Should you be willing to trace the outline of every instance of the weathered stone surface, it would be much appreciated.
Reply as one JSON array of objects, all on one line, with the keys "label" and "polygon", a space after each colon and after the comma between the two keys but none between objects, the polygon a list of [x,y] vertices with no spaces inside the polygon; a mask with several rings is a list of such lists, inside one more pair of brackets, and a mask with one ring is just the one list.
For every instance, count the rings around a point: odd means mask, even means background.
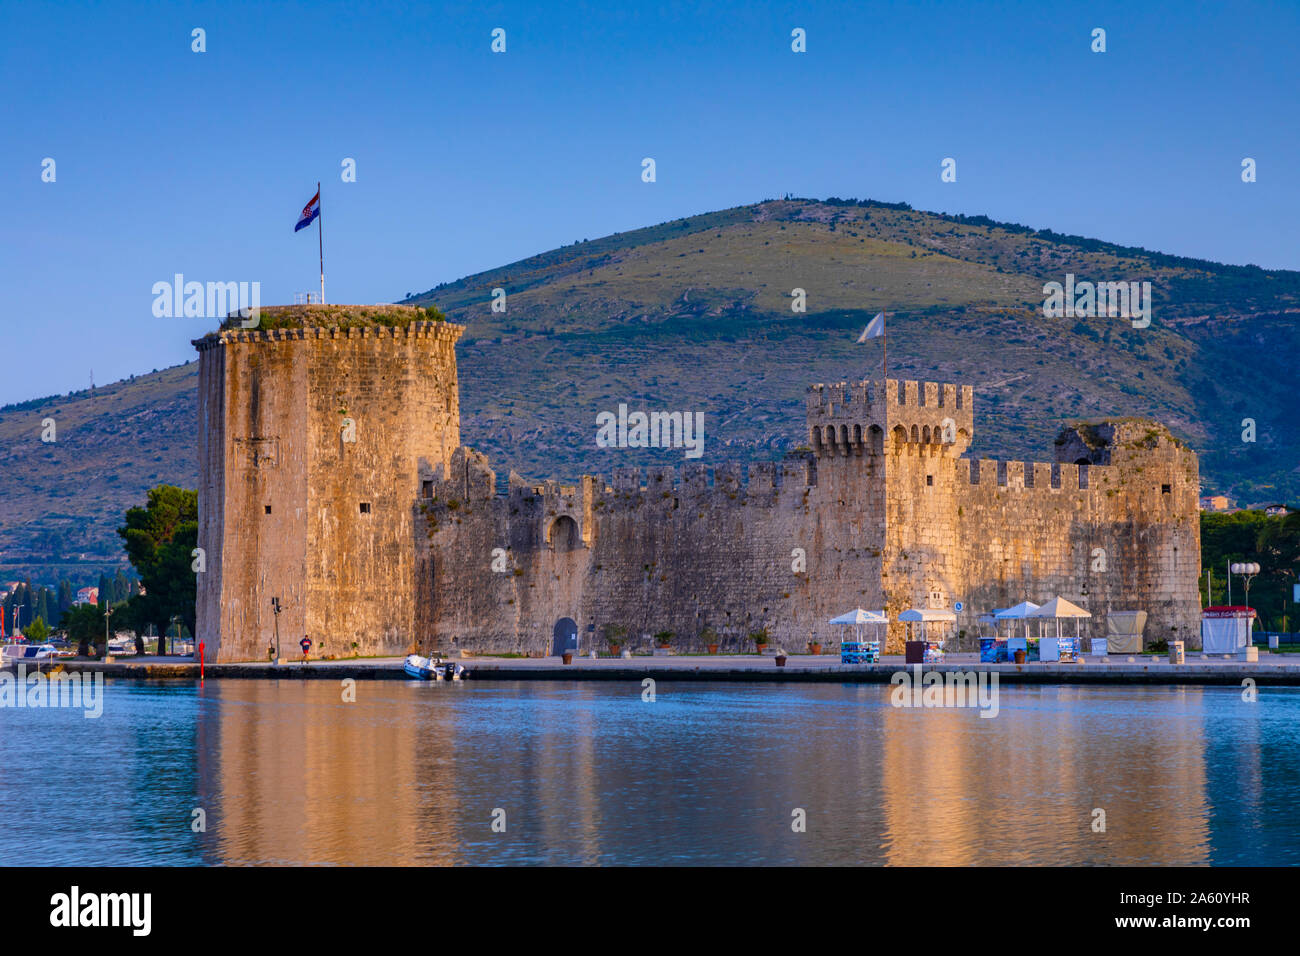
[{"label": "weathered stone surface", "polygon": [[[485,458],[461,448],[425,509],[430,534],[422,561],[435,585],[420,629],[430,648],[460,647],[549,654],[555,623],[566,616],[578,624],[583,650],[597,645],[604,624],[619,624],[634,636],[672,629],[680,642],[698,646],[705,625],[720,631],[724,650],[747,645],[747,634],[766,627],[775,644],[802,650],[813,633],[829,639],[828,619],[854,607],[885,608],[892,617],[911,606],[963,607],[956,627],[975,634],[978,615],[1028,599],[1041,604],[1059,594],[1095,613],[1085,632],[1104,634],[1107,611],[1143,608],[1149,612],[1148,638],[1175,637],[1197,645],[1199,544],[1196,457],[1153,421],[1121,420],[1093,426],[1090,464],[971,461],[959,458],[973,437],[972,388],[890,380],[811,388],[807,412],[811,453],[751,470],[747,485],[733,468],[688,465],[679,479],[671,469],[615,469],[611,484],[589,477],[574,489],[513,479],[507,495],[498,496]],[[509,554],[509,570],[492,571],[493,548]],[[888,649],[901,648],[902,627],[891,624]],[[1077,451],[1068,434],[1058,446],[1058,456]]]},{"label": "weathered stone surface", "polygon": [[[281,648],[307,633],[333,653],[379,654],[453,649],[549,654],[557,621],[575,621],[583,652],[598,644],[604,625],[626,627],[625,644],[647,644],[651,634],[671,629],[677,646],[702,646],[701,630],[714,627],[724,650],[751,647],[748,634],[765,627],[776,645],[802,651],[810,637],[831,638],[826,620],[847,610],[964,605],[957,626],[974,634],[978,615],[1028,599],[1040,603],[1058,594],[1094,612],[1088,630],[1103,635],[1108,610],[1148,610],[1148,635],[1199,643],[1197,456],[1154,422],[1124,419],[1066,430],[1051,464],[962,459],[974,433],[972,387],[888,380],[811,387],[806,411],[810,449],[748,470],[733,465],[614,469],[610,480],[587,476],[574,486],[511,475],[501,490],[485,456],[460,444],[453,325],[417,322],[405,329],[287,329],[268,336],[230,330],[201,340],[200,545],[208,548],[208,573],[200,579],[198,628],[214,661],[264,659],[273,631],[270,596],[282,597]],[[357,422],[356,445],[340,441],[342,418]],[[901,626],[890,626],[889,648],[901,646]]]},{"label": "weathered stone surface", "polygon": [[[276,637],[271,598],[280,598],[279,639],[283,656],[297,652],[300,638],[310,636],[314,653],[375,655],[406,652],[413,644],[416,595],[413,507],[424,481],[447,462],[460,437],[454,344],[462,329],[445,323],[415,321],[403,328],[373,327],[225,331],[200,339],[200,445],[199,546],[205,549],[207,570],[199,575],[197,632],[213,661],[264,660]],[[345,441],[348,422],[355,426],[355,441]]]}]

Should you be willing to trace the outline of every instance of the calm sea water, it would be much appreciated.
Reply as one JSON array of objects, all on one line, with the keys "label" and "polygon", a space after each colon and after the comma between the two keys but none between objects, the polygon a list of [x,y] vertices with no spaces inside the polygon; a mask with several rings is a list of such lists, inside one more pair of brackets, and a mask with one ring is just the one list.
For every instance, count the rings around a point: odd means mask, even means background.
[{"label": "calm sea water", "polygon": [[[1300,853],[1300,691],[1264,688],[1252,705],[1231,688],[1002,687],[1000,716],[982,720],[974,710],[909,710],[890,707],[887,685],[659,684],[656,702],[642,702],[640,684],[357,682],[355,704],[332,681],[109,682],[102,719],[87,720],[76,710],[0,709],[0,864],[941,864],[1297,864]],[[1094,807],[1106,812],[1106,833],[1092,832]],[[806,813],[806,832],[791,831],[796,807]],[[206,832],[192,832],[196,808],[206,813]],[[505,833],[491,830],[497,808],[504,811]]]}]

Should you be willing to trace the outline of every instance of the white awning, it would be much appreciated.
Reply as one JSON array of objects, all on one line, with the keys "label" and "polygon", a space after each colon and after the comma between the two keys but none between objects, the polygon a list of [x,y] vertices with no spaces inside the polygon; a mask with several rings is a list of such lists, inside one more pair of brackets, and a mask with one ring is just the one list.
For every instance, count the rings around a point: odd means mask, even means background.
[{"label": "white awning", "polygon": [[949,610],[926,608],[913,608],[902,612],[898,616],[898,621],[903,622],[955,622],[957,618],[955,613]]},{"label": "white awning", "polygon": [[869,611],[859,608],[832,619],[827,623],[835,625],[882,624],[888,623],[888,616],[882,611]]},{"label": "white awning", "polygon": [[1031,616],[1031,612],[1038,610],[1039,605],[1026,601],[1013,607],[995,612],[995,617],[999,620],[1020,620]]},{"label": "white awning", "polygon": [[1091,613],[1084,609],[1058,596],[1047,603],[1027,614],[1028,618],[1046,618],[1050,619],[1075,618],[1092,618]]}]

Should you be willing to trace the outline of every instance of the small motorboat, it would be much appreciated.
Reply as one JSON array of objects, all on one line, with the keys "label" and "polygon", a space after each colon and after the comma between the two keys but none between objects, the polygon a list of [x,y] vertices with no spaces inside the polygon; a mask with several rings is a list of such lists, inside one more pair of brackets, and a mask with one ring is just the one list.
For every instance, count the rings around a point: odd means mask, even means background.
[{"label": "small motorboat", "polygon": [[444,680],[460,681],[468,677],[469,673],[465,667],[457,662],[445,661],[440,657],[434,658],[428,658],[413,654],[408,656],[404,662],[404,672],[415,679],[439,681]]},{"label": "small motorboat", "polygon": [[39,644],[9,643],[0,648],[0,665],[7,666],[16,666],[21,660],[25,665],[39,662],[46,663],[52,663],[58,655],[58,649],[51,643]]}]

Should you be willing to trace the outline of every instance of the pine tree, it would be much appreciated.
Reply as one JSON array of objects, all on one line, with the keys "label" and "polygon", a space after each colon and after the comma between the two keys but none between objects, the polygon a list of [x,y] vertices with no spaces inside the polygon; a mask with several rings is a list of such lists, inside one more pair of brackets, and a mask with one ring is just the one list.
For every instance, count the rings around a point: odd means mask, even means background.
[{"label": "pine tree", "polygon": [[19,619],[21,628],[25,630],[30,624],[33,618],[34,601],[30,580],[21,584],[20,611]]}]

